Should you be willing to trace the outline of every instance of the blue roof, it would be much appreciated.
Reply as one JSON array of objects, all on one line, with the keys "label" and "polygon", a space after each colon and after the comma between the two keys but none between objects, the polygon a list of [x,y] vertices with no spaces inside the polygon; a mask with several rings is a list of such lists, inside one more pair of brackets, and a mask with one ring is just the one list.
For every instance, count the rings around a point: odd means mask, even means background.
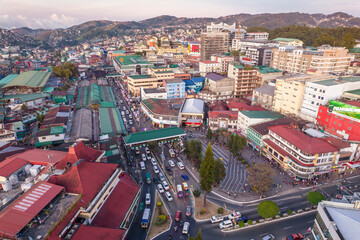
[{"label": "blue roof", "polygon": [[182,80],[185,82],[185,86],[188,86],[195,85],[194,81],[191,79],[187,80]]},{"label": "blue roof", "polygon": [[195,83],[202,82],[204,82],[205,78],[203,77],[196,77],[189,79],[191,80]]}]

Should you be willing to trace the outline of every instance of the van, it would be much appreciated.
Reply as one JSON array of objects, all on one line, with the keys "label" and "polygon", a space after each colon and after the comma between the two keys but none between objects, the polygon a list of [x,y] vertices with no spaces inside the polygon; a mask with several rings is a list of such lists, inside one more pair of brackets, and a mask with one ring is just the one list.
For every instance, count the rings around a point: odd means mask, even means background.
[{"label": "van", "polygon": [[215,223],[218,222],[223,221],[224,217],[220,215],[214,215],[216,216],[212,216],[210,219],[211,223]]},{"label": "van", "polygon": [[221,229],[228,228],[233,226],[233,224],[231,220],[227,220],[225,221],[224,221],[219,224],[219,228]]},{"label": "van", "polygon": [[189,230],[190,224],[189,222],[185,222],[183,228],[182,233],[184,234],[188,234]]},{"label": "van", "polygon": [[146,168],[145,163],[142,161],[141,160],[140,165],[141,170],[145,170]]},{"label": "van", "polygon": [[175,157],[175,151],[174,153],[173,149],[169,149],[169,153],[171,157]]},{"label": "van", "polygon": [[150,193],[146,193],[145,202],[146,205],[150,205],[151,201],[151,197]]}]

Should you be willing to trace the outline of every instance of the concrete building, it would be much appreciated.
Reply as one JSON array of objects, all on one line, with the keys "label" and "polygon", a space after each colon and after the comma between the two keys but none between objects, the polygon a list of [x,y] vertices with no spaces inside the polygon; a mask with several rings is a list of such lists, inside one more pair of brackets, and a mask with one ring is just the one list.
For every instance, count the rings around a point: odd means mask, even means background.
[{"label": "concrete building", "polygon": [[142,56],[138,55],[129,55],[127,56],[117,56],[113,58],[113,64],[115,68],[116,71],[122,74],[134,74],[136,73],[141,74],[145,74],[147,73],[149,68],[153,67],[155,66],[151,63],[145,60]]},{"label": "concrete building", "polygon": [[348,53],[348,49],[337,47],[323,47],[316,50],[305,50],[301,48],[291,46],[289,47],[279,47],[278,49],[274,48],[272,51],[271,63],[270,66],[277,69],[291,73],[298,74],[305,74],[309,70],[317,71],[321,74],[337,73],[346,72],[354,58],[354,56]]},{"label": "concrete building", "polygon": [[348,91],[360,89],[360,77],[341,77],[337,78],[331,77],[330,79],[326,80],[310,82],[306,82],[305,89],[301,109],[301,113],[315,121],[318,113],[319,105],[325,105],[331,100],[335,100],[340,98],[345,91]]},{"label": "concrete building", "polygon": [[235,79],[234,86],[234,96],[237,97],[244,97],[252,95],[253,90],[259,87],[260,87],[261,79],[258,75],[258,71],[252,67],[245,67],[241,65],[234,63],[229,63],[228,77]]},{"label": "concrete building", "polygon": [[234,132],[237,130],[238,112],[234,111],[210,111],[208,112],[209,120],[209,128],[213,131],[214,131],[218,129],[224,129],[229,132]]},{"label": "concrete building", "polygon": [[246,137],[247,135],[248,127],[257,124],[274,120],[275,119],[279,119],[284,117],[284,116],[278,113],[269,111],[239,111],[238,114],[237,130],[244,136]]},{"label": "concrete building", "polygon": [[214,55],[212,56],[211,57],[211,61],[214,61],[219,63],[220,64],[219,69],[220,67],[220,72],[224,73],[228,72],[228,67],[229,63],[234,61],[234,57],[233,56],[221,55]]},{"label": "concrete building", "polygon": [[261,79],[261,85],[263,85],[267,83],[271,84],[275,84],[275,82],[276,78],[281,77],[283,74],[284,73],[280,70],[268,67],[269,66],[259,66],[256,68],[259,73],[260,74],[258,74]]},{"label": "concrete building", "polygon": [[319,203],[317,209],[317,213],[314,224],[311,231],[312,235],[309,236],[311,240],[325,239],[340,240],[346,239],[347,240],[357,240],[360,233],[360,202],[359,193],[354,193],[354,196],[350,196],[354,201],[341,200],[331,201],[323,201]]},{"label": "concrete building", "polygon": [[204,112],[204,101],[200,99],[186,99],[180,113],[180,120],[181,124],[183,124],[187,126],[195,127],[199,127],[203,124]]},{"label": "concrete building", "polygon": [[164,87],[152,88],[144,89],[142,86],[141,88],[141,100],[150,99],[148,98],[163,99],[167,99],[167,93],[165,88]]},{"label": "concrete building", "polygon": [[204,87],[203,88],[199,93],[199,98],[211,103],[216,101],[228,99],[233,97],[234,87],[234,79],[226,77],[216,73],[209,73],[205,75]]},{"label": "concrete building", "polygon": [[259,88],[254,89],[253,92],[252,98],[251,105],[257,105],[262,107],[268,110],[270,110],[272,109],[275,86],[272,86],[267,84]]},{"label": "concrete building", "polygon": [[275,126],[269,127],[269,139],[264,140],[265,145],[264,150],[264,156],[271,161],[279,164],[284,170],[288,172],[290,176],[297,177],[304,179],[310,179],[318,175],[331,172],[339,149],[335,147],[326,141],[317,137],[311,137],[292,126],[277,125],[279,126]]},{"label": "concrete building", "polygon": [[251,59],[251,64],[257,66],[270,66],[272,50],[275,46],[275,44],[269,41],[264,40],[260,40],[238,39],[233,39],[232,46],[232,50],[237,50],[244,56]]},{"label": "concrete building", "polygon": [[185,82],[184,82],[180,79],[176,79],[176,78],[174,79],[167,79],[163,80],[163,85],[166,90],[167,95],[167,99],[184,98],[185,98]]},{"label": "concrete building", "polygon": [[245,34],[245,38],[247,39],[262,40],[268,40],[269,34],[268,32],[248,32]]},{"label": "concrete building", "polygon": [[210,60],[212,55],[217,54],[223,54],[227,52],[228,52],[229,46],[229,34],[225,32],[204,32],[202,33],[201,34],[201,39],[200,60],[204,61],[205,60]]},{"label": "concrete building", "polygon": [[298,39],[288,38],[274,38],[276,39],[271,40],[276,42],[281,46],[301,46],[299,47],[303,46],[303,41],[302,41]]},{"label": "concrete building", "polygon": [[205,76],[207,73],[214,72],[218,73],[222,72],[222,70],[220,66],[220,63],[216,61],[200,61],[199,64],[199,71],[201,76]]}]

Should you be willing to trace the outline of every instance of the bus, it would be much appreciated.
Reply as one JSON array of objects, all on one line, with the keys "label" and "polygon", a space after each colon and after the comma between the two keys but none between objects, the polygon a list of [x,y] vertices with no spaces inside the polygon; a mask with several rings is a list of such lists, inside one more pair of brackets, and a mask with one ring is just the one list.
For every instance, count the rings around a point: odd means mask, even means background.
[{"label": "bus", "polygon": [[178,198],[182,198],[183,197],[183,193],[182,189],[183,191],[181,184],[178,184],[177,187],[177,194]]},{"label": "bus", "polygon": [[148,227],[150,220],[151,211],[150,208],[145,208],[141,222],[141,227],[144,228],[148,228]]},{"label": "bus", "polygon": [[146,175],[146,180],[148,184],[151,184],[151,176],[149,172],[147,172]]},{"label": "bus", "polygon": [[171,157],[175,157],[175,153],[173,149],[169,149],[169,152]]}]

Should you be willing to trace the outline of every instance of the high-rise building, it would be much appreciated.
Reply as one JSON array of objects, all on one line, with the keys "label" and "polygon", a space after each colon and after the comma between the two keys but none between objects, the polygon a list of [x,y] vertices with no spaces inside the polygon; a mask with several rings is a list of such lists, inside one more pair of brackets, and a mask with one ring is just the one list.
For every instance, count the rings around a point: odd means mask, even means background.
[{"label": "high-rise building", "polygon": [[210,60],[212,55],[215,54],[222,54],[228,52],[229,48],[229,34],[226,32],[204,32],[202,33],[201,34],[201,41],[200,46],[201,44],[200,55],[200,60]]},{"label": "high-rise building", "polygon": [[228,69],[228,77],[235,79],[234,84],[234,96],[237,97],[244,97],[252,95],[253,90],[259,87],[260,87],[261,81],[261,77],[259,77],[259,72],[254,68],[250,66],[246,67],[242,65],[234,63],[230,63]]}]

